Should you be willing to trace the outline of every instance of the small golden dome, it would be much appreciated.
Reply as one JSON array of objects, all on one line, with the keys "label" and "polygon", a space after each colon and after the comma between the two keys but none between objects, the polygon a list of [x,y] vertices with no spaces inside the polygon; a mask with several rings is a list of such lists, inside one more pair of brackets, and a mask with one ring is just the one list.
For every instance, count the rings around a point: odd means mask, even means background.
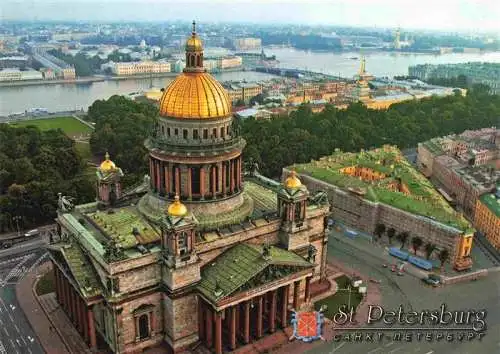
[{"label": "small golden dome", "polygon": [[116,166],[114,162],[110,160],[110,156],[108,152],[107,151],[105,155],[105,159],[100,165],[100,170],[104,172],[108,172],[116,170]]},{"label": "small golden dome", "polygon": [[298,188],[302,186],[302,184],[298,177],[297,176],[295,171],[293,170],[292,170],[289,176],[285,181],[285,186],[288,188],[294,189]]},{"label": "small golden dome", "polygon": [[225,117],[232,113],[230,100],[227,93],[220,83],[208,73],[204,72],[186,72],[179,75],[166,89],[161,97],[159,110],[161,115],[170,117],[188,119],[201,119]]},{"label": "small golden dome", "polygon": [[185,47],[186,51],[203,51],[203,44],[201,39],[195,34],[194,34],[190,37],[187,39]]},{"label": "small golden dome", "polygon": [[180,199],[178,195],[176,195],[172,204],[170,204],[167,210],[167,213],[171,216],[177,217],[181,217],[187,214],[187,209],[185,205],[180,202]]}]

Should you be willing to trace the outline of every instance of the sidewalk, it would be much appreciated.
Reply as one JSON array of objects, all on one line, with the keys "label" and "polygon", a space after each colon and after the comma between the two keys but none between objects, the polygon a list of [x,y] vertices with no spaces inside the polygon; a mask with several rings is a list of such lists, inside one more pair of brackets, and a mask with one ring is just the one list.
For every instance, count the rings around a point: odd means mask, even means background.
[{"label": "sidewalk", "polygon": [[37,336],[37,338],[46,352],[49,354],[65,354],[70,353],[58,334],[53,330],[53,326],[39,303],[35,297],[33,286],[37,278],[37,273],[42,274],[51,269],[50,263],[46,262],[25,276],[16,286],[16,293],[17,299],[28,320]]}]

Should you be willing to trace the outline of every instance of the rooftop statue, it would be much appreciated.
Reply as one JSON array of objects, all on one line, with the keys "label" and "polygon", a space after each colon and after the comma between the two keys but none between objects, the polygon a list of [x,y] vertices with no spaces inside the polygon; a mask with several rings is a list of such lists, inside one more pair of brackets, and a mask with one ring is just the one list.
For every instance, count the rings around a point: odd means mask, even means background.
[{"label": "rooftop statue", "polygon": [[58,193],[58,210],[64,213],[73,210],[74,206],[73,202],[75,198],[67,196],[63,196],[62,193]]}]

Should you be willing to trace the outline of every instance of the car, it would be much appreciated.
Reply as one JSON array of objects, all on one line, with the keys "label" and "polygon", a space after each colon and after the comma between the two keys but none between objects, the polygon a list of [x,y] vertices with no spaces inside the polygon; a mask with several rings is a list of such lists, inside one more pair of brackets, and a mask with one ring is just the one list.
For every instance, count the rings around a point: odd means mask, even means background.
[{"label": "car", "polygon": [[40,232],[38,229],[34,229],[29,231],[24,234],[25,237],[30,237],[37,236],[41,233]]},{"label": "car", "polygon": [[405,274],[401,271],[400,271],[396,274],[399,276],[403,276]]},{"label": "car", "polygon": [[435,287],[439,286],[440,282],[438,279],[436,279],[428,277],[428,278],[423,279],[424,282]]},{"label": "car", "polygon": [[387,268],[388,267],[387,264],[383,264],[383,266],[382,264],[383,268]]},{"label": "car", "polygon": [[382,282],[380,280],[374,279],[369,279],[369,281],[376,284],[380,284]]},{"label": "car", "polygon": [[396,266],[394,265],[392,265],[391,270],[393,272],[397,271],[396,270]]}]

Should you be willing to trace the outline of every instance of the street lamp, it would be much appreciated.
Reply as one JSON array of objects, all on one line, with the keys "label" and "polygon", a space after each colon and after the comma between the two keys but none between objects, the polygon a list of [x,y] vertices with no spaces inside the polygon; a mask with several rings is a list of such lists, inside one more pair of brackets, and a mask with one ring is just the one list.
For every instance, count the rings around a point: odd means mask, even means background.
[{"label": "street lamp", "polygon": [[20,216],[15,216],[14,215],[13,220],[16,221],[18,236],[20,236],[20,232],[19,221],[20,220],[23,218]]}]

